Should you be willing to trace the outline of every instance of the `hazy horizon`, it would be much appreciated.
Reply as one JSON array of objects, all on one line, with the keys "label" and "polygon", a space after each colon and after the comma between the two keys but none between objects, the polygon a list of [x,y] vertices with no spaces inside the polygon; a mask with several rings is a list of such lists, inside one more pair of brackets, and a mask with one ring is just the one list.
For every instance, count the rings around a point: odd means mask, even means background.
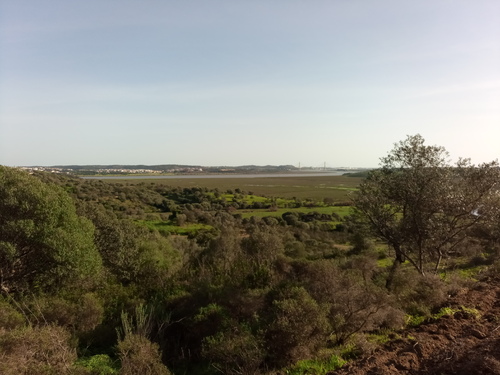
[{"label": "hazy horizon", "polygon": [[374,168],[393,146],[408,135],[421,134],[428,144],[445,146],[454,162],[459,157],[470,157],[474,163],[487,162],[500,157],[500,2],[495,0],[466,1],[432,0],[405,2],[394,0],[369,1],[277,0],[191,2],[122,0],[73,2],[61,0],[0,2],[0,164],[13,166],[177,164],[214,166],[287,165]]},{"label": "hazy horizon", "polygon": [[72,166],[87,167],[108,167],[112,166],[135,167],[143,167],[164,166],[196,167],[219,168],[227,168],[256,167],[271,167],[292,166],[301,169],[311,169],[352,169],[354,170],[373,169],[377,166],[370,167],[356,166],[331,166],[322,164],[318,166],[308,165],[278,164],[280,165],[270,164],[262,164],[226,165],[210,165],[197,163],[191,164],[172,164],[168,163],[156,164],[123,164],[117,163],[105,164],[99,163],[97,164],[63,164],[43,165],[39,164],[25,165],[13,165],[10,167],[41,167],[45,168],[58,167],[65,167],[67,168]]}]

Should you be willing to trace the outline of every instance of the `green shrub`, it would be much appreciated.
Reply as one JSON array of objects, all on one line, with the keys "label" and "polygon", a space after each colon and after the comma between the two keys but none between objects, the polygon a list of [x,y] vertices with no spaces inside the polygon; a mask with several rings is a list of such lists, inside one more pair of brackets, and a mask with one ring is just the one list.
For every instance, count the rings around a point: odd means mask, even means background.
[{"label": "green shrub", "polygon": [[31,310],[36,312],[36,317],[38,321],[51,324],[55,324],[69,328],[73,331],[79,333],[89,332],[102,322],[104,311],[102,304],[93,293],[88,293],[80,296],[79,295],[77,300],[71,300],[56,296],[51,296],[41,297],[32,301],[33,306]]},{"label": "green shrub", "polygon": [[326,316],[328,311],[324,306],[320,306],[309,294],[303,287],[286,287],[279,291],[277,296],[272,302],[268,316],[269,322],[266,334],[267,345],[272,362],[279,367],[286,366],[299,360],[307,358],[313,354],[321,344],[325,342],[331,329]]},{"label": "green shrub", "polygon": [[6,301],[0,299],[0,329],[14,329],[24,324],[25,320],[22,314],[20,313]]},{"label": "green shrub", "polygon": [[213,367],[227,375],[248,374],[256,374],[265,357],[265,352],[263,348],[263,341],[258,337],[252,334],[248,328],[241,325],[238,326],[231,327],[222,332],[220,332],[215,335],[207,337],[203,340],[202,354],[205,359],[209,360]]},{"label": "green shrub", "polygon": [[90,375],[118,375],[119,373],[116,362],[111,359],[108,355],[103,354],[99,354],[91,357],[79,359],[76,363],[76,368],[81,368],[87,370],[86,372]]},{"label": "green shrub", "polygon": [[101,274],[102,260],[94,244],[94,227],[90,221],[77,215],[73,200],[63,189],[55,185],[47,184],[19,169],[0,166],[0,269],[2,290],[14,293],[30,290],[57,290],[66,285],[73,285]]}]

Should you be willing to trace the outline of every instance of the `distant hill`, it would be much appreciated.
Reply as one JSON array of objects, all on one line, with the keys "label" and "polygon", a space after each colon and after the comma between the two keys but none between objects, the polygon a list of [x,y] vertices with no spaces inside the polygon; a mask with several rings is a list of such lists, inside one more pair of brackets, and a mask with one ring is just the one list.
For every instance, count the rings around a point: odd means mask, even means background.
[{"label": "distant hill", "polygon": [[255,165],[233,166],[211,166],[189,165],[168,164],[156,165],[125,165],[113,164],[111,165],[58,165],[47,167],[25,167],[29,169],[44,170],[65,173],[72,173],[80,175],[101,174],[134,174],[175,173],[182,174],[205,173],[277,173],[295,171],[300,170],[292,165],[277,165],[279,166],[269,165],[261,166]]}]

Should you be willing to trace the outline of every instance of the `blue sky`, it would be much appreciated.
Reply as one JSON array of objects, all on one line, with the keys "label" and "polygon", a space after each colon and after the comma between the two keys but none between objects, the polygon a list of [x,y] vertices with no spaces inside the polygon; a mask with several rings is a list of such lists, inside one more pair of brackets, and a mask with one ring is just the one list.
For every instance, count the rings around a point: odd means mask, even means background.
[{"label": "blue sky", "polygon": [[307,166],[331,166],[374,167],[396,142],[419,132],[429,143],[444,146],[453,158],[470,157],[476,163],[497,159],[500,155],[500,0],[465,0],[375,1],[347,0],[193,0],[179,1],[157,0],[75,0],[20,0],[0,2],[0,165],[109,164],[191,164],[202,165],[289,164]]}]

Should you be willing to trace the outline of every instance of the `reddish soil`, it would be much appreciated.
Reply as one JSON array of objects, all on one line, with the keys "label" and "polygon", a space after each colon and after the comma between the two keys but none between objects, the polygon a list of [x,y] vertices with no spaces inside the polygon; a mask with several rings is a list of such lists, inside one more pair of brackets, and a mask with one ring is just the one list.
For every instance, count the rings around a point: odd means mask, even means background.
[{"label": "reddish soil", "polygon": [[472,289],[463,290],[449,300],[446,305],[459,310],[461,306],[477,309],[480,315],[468,313],[462,310],[451,316],[446,316],[423,324],[417,328],[405,330],[399,333],[402,338],[389,342],[369,356],[351,363],[329,375],[387,374],[452,375],[500,374],[500,276],[479,281]]}]

